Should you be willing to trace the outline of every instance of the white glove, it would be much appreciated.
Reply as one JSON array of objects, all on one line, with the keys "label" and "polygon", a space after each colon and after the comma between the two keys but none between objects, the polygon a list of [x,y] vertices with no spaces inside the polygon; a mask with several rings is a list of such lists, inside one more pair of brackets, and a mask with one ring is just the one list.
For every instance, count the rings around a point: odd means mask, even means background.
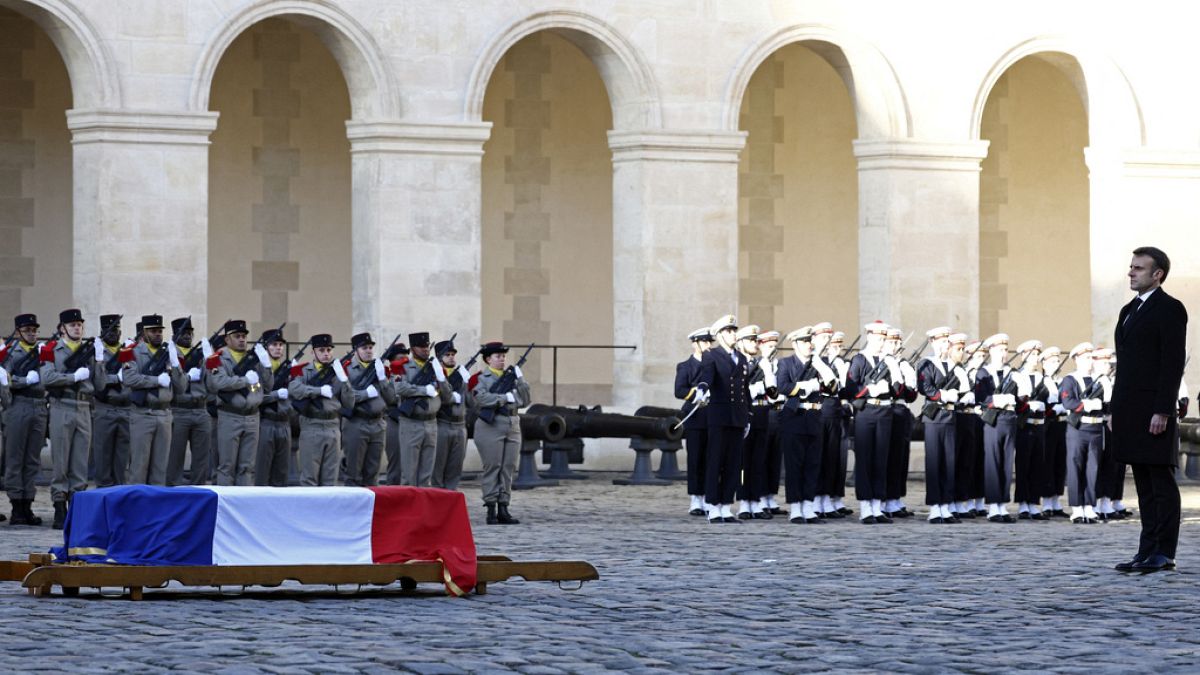
[{"label": "white glove", "polygon": [[1100,379],[1103,392],[1103,402],[1110,402],[1112,394],[1112,383],[1110,379],[1106,377]]},{"label": "white glove", "polygon": [[379,392],[377,388],[373,385],[369,385],[365,391],[368,399],[373,399],[379,397]]},{"label": "white glove", "polygon": [[[905,387],[915,390],[917,387],[917,380],[915,371],[910,366],[905,370],[902,366],[903,383]],[[907,362],[903,362],[904,367],[908,365]]]},{"label": "white glove", "polygon": [[191,382],[199,382],[202,376],[202,371],[197,367],[195,368],[191,368],[188,372],[188,377]]},{"label": "white glove", "polygon": [[117,374],[117,378],[118,382],[123,384],[123,375],[124,369],[120,369]]},{"label": "white glove", "polygon": [[212,357],[215,353],[213,348],[211,344],[207,338],[202,338],[200,345],[203,354],[206,360]]},{"label": "white glove", "polygon": [[886,356],[883,357],[889,373],[890,380],[893,382],[900,382],[902,379],[902,374],[898,362],[895,357]]},{"label": "white glove", "polygon": [[952,371],[960,386],[960,391],[965,391],[965,389],[969,387],[970,380],[965,369],[961,366],[955,366]]},{"label": "white glove", "polygon": [[431,384],[425,386],[424,391],[424,395],[431,398],[438,396],[437,390],[435,386]]},{"label": "white glove", "polygon": [[1055,404],[1052,409],[1055,414],[1059,415],[1063,415],[1067,413],[1066,409],[1060,404]]},{"label": "white glove", "polygon": [[518,366],[514,364],[514,373],[518,379],[524,379],[522,369]]},{"label": "white glove", "polygon": [[275,392],[278,400],[288,400],[289,396],[289,390],[286,388],[280,388]]},{"label": "white glove", "polygon": [[1101,410],[1103,403],[1097,399],[1086,399],[1082,401],[1084,411],[1093,412]]},{"label": "white glove", "polygon": [[697,403],[707,403],[711,398],[711,392],[707,390],[703,390],[698,394],[697,399]]},{"label": "white glove", "polygon": [[432,368],[437,382],[445,382],[446,378],[443,366],[435,357],[431,357],[432,361]]},{"label": "white glove", "polygon": [[459,366],[458,370],[459,370],[461,378],[464,383],[469,383],[471,376],[468,370],[463,366]]},{"label": "white glove", "polygon": [[516,400],[514,395],[513,392],[508,392],[505,394],[506,400],[509,403],[516,403]]},{"label": "white glove", "polygon": [[73,373],[73,378],[76,383],[81,382],[87,379],[91,376],[91,371],[86,367],[80,367]]},{"label": "white glove", "polygon": [[761,396],[765,394],[766,388],[765,382],[756,382],[749,385],[749,392],[752,397],[756,397]]},{"label": "white glove", "polygon": [[25,377],[25,384],[29,386],[36,385],[40,382],[40,376],[39,372],[35,370],[31,370]]},{"label": "white glove", "polygon": [[1052,378],[1045,378],[1044,383],[1049,394],[1049,399],[1059,399],[1059,388]]},{"label": "white glove", "polygon": [[818,373],[822,382],[825,383],[831,383],[837,379],[837,375],[820,359],[815,357],[812,360],[812,364],[814,368]]},{"label": "white glove", "polygon": [[1040,401],[1029,401],[1028,403],[1030,411],[1036,413],[1044,413],[1046,409],[1046,404]]},{"label": "white glove", "polygon": [[1009,408],[1015,406],[1015,396],[1010,394],[995,394],[992,398],[992,405],[996,408]]},{"label": "white glove", "polygon": [[330,385],[324,385],[320,387],[320,395],[325,398],[329,399],[333,399],[333,393],[332,389]]},{"label": "white glove", "polygon": [[386,375],[386,371],[382,362],[379,358],[375,358],[374,365],[377,380],[381,382],[386,381],[387,377]]},{"label": "white glove", "polygon": [[254,353],[262,364],[271,364],[271,360],[269,354],[261,343],[256,343],[254,347]]},{"label": "white glove", "polygon": [[820,386],[819,381],[815,378],[813,378],[808,380],[799,382],[801,395],[805,397],[818,390]]},{"label": "white glove", "polygon": [[884,381],[879,381],[872,384],[868,385],[867,390],[868,394],[872,397],[878,397],[889,390],[889,383]]},{"label": "white glove", "polygon": [[1017,397],[1029,397],[1032,393],[1032,388],[1030,379],[1028,375],[1019,372],[1014,374],[1013,377],[1017,386]]},{"label": "white glove", "polygon": [[968,391],[961,395],[959,399],[959,403],[966,405],[976,405],[975,396],[973,391]]},{"label": "white glove", "polygon": [[179,354],[176,346],[173,341],[167,341],[167,346],[169,357],[169,361],[172,368],[180,368]]},{"label": "white glove", "polygon": [[106,353],[106,349],[102,339],[98,335],[94,340],[95,361],[101,364],[104,360],[104,357]]},{"label": "white glove", "polygon": [[844,383],[848,374],[849,364],[843,360],[840,360],[835,363],[835,367],[837,371],[839,380]]},{"label": "white glove", "polygon": [[460,404],[463,402],[461,394],[457,392],[452,393],[453,404]]},{"label": "white glove", "polygon": [[247,371],[244,377],[248,385],[253,386],[259,384],[260,380],[257,372],[254,369]]},{"label": "white glove", "polygon": [[348,377],[340,359],[336,359],[331,363],[336,376],[340,381],[344,383],[348,382]]},{"label": "white glove", "polygon": [[956,390],[943,390],[945,389],[939,391],[939,398],[942,403],[957,403],[959,400],[959,392]]},{"label": "white glove", "polygon": [[10,382],[8,372],[4,369],[0,367],[0,386],[9,386]]},{"label": "white glove", "polygon": [[157,382],[160,388],[165,388],[169,387],[171,383],[169,375],[166,373],[160,373],[157,378]]}]

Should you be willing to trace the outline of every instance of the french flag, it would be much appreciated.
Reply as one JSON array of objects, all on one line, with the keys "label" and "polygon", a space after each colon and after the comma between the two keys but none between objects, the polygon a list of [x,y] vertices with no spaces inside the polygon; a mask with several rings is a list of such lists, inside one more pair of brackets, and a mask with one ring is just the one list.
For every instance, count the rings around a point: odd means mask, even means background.
[{"label": "french flag", "polygon": [[198,565],[304,565],[402,563],[417,561],[442,561],[448,593],[462,595],[476,584],[476,553],[464,496],[456,491],[396,486],[368,488],[348,487],[163,487],[132,485],[75,493],[64,529],[64,546],[51,550],[57,562],[76,561],[111,564],[191,566]]}]

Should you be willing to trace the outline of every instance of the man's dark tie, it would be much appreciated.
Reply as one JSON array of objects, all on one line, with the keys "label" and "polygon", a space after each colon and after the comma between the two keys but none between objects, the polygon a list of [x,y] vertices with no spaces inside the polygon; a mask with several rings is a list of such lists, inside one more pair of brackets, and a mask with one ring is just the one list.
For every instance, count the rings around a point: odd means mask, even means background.
[{"label": "man's dark tie", "polygon": [[1143,302],[1140,296],[1135,298],[1130,305],[1130,310],[1122,324],[1124,326],[1128,321],[1139,309]]}]

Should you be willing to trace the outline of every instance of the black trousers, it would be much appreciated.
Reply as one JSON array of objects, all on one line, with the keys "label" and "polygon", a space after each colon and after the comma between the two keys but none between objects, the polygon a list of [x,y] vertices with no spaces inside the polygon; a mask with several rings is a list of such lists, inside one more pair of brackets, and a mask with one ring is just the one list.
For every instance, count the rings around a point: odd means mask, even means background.
[{"label": "black trousers", "polygon": [[934,422],[926,418],[924,428],[925,439],[926,505],[948,504],[956,500],[957,456],[957,416],[952,413],[939,413],[939,417],[945,416],[945,420]]},{"label": "black trousers", "polygon": [[1046,421],[1045,430],[1045,465],[1044,476],[1046,480],[1042,493],[1042,497],[1056,497],[1062,495],[1066,485],[1067,475],[1066,422],[1054,419]]},{"label": "black trousers", "polygon": [[[783,456],[786,463],[785,486],[785,496],[787,503],[813,500],[818,493],[823,451],[820,434],[812,432],[820,427],[815,419],[806,421],[797,417],[783,422],[780,433]],[[802,411],[799,416],[820,414],[813,411]]]},{"label": "black trousers", "polygon": [[907,406],[897,405],[892,408],[893,416],[890,445],[889,447],[885,498],[890,500],[903,498],[907,493],[907,486],[911,448],[911,442],[914,418]]},{"label": "black trousers", "polygon": [[1101,424],[1083,424],[1078,428],[1069,425],[1066,432],[1067,472],[1067,491],[1069,506],[1095,505],[1097,496],[1096,489],[1103,440]]},{"label": "black trousers", "polygon": [[740,481],[741,455],[744,427],[709,426],[707,434],[708,438],[705,473],[705,496],[708,503],[714,505],[732,505]]},{"label": "black trousers", "polygon": [[769,415],[767,457],[767,476],[764,496],[778,494],[781,481],[783,462],[779,423],[779,410],[770,410]]},{"label": "black trousers", "polygon": [[985,504],[1005,504],[1011,501],[1011,490],[1013,466],[1015,457],[1017,429],[1016,414],[1001,412],[995,425],[984,424],[984,492]]},{"label": "black trousers", "polygon": [[684,436],[687,453],[687,479],[689,495],[705,495],[706,463],[708,430],[704,428],[697,428],[695,429],[685,429]]},{"label": "black trousers", "polygon": [[860,501],[886,498],[888,456],[891,444],[891,430],[893,419],[893,414],[890,406],[876,406],[868,405],[855,415],[854,427],[855,475],[855,496]]},{"label": "black trousers", "polygon": [[973,414],[956,412],[954,416],[955,444],[955,466],[954,501],[965,501],[973,499],[978,495],[974,492],[977,448],[976,441],[976,428],[979,423],[979,417]]},{"label": "black trousers", "polygon": [[1139,556],[1148,556],[1157,553],[1175,559],[1181,519],[1180,493],[1174,477],[1175,467],[1167,465],[1132,464],[1133,472],[1138,496],[1142,527],[1139,545]]},{"label": "black trousers", "polygon": [[985,432],[984,428],[988,426],[977,416],[974,422],[974,470],[972,478],[971,492],[973,498],[984,498],[986,491],[986,483],[985,460],[986,455],[985,442]]},{"label": "black trousers", "polygon": [[736,493],[739,500],[755,501],[766,495],[768,477],[767,458],[769,439],[765,409],[756,409],[751,411],[753,420],[748,436],[743,440],[741,457],[742,461],[740,486]]},{"label": "black trousers", "polygon": [[844,420],[840,417],[821,416],[822,431],[820,439],[821,447],[821,464],[818,488],[818,494],[832,496],[843,496],[846,473],[842,450],[843,440]]},{"label": "black trousers", "polygon": [[1097,483],[1097,496],[1113,499],[1122,499],[1125,480],[1127,472],[1127,465],[1118,462],[1115,458],[1115,448],[1111,441],[1111,432],[1104,428],[1103,448],[1100,463],[1100,473]]},{"label": "black trousers", "polygon": [[1040,500],[1042,487],[1045,483],[1045,424],[1032,424],[1027,422],[1017,433],[1014,481],[1014,498],[1017,503],[1037,504]]}]

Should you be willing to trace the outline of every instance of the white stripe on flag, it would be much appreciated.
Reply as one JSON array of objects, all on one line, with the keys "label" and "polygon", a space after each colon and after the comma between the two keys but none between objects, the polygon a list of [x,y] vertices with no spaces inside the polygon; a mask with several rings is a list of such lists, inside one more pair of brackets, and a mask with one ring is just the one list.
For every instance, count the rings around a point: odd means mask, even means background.
[{"label": "white stripe on flag", "polygon": [[213,564],[221,565],[369,564],[373,562],[371,540],[375,494],[370,489],[349,487],[291,487],[287,488],[206,486],[218,494],[218,504],[213,541]]}]

